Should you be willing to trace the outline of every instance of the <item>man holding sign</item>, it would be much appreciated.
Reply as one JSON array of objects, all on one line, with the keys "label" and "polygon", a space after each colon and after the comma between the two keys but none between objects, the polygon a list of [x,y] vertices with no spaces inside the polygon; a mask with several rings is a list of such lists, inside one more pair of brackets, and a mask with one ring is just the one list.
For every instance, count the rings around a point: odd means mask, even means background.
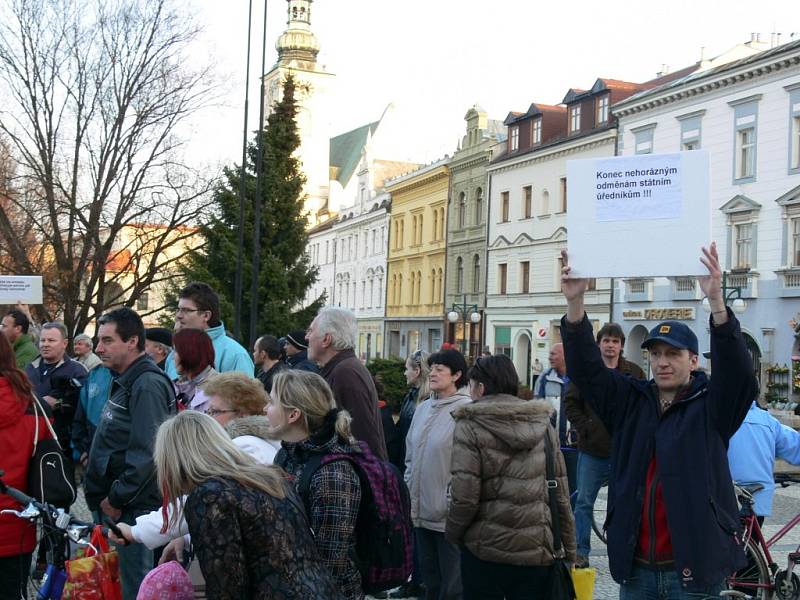
[{"label": "man holding sign", "polygon": [[608,551],[612,576],[621,585],[620,598],[624,600],[651,598],[668,589],[667,600],[715,596],[725,587],[725,577],[747,564],[737,535],[740,525],[727,458],[727,444],[742,422],[758,387],[737,319],[725,305],[721,288],[721,271],[715,243],[699,258],[709,273],[697,279],[713,310],[710,321],[713,380],[697,369],[698,344],[696,335],[683,323],[668,320],[655,326],[642,346],[649,350],[654,379],[648,382],[627,378],[604,365],[583,305],[588,280],[572,278],[566,255],[563,251],[562,289],[569,306],[561,328],[569,375],[612,435],[612,474],[609,488]]}]

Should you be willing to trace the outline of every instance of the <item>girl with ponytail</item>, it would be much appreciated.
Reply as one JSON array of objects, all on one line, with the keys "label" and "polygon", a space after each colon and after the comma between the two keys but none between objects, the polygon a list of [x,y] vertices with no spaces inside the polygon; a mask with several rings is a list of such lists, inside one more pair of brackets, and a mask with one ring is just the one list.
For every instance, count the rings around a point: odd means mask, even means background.
[{"label": "girl with ponytail", "polygon": [[[282,440],[282,448],[274,462],[286,470],[299,492],[304,469],[313,461],[327,454],[344,454],[361,452],[351,432],[351,417],[347,411],[337,409],[332,391],[323,378],[314,373],[296,370],[284,370],[276,375],[266,409],[270,438]],[[353,559],[356,555],[355,529],[361,498],[361,488],[358,476],[350,461],[336,460],[316,467],[310,479],[308,491],[303,500],[322,560],[332,574],[342,595],[348,600],[360,600],[364,598],[359,570]]]}]

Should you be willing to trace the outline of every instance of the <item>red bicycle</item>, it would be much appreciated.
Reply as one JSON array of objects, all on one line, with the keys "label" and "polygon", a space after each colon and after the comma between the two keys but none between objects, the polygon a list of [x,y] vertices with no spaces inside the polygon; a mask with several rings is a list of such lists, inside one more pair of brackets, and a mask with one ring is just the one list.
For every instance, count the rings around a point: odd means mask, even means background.
[{"label": "red bicycle", "polygon": [[[749,565],[728,578],[727,583],[729,591],[726,595],[763,600],[800,600],[800,578],[794,570],[796,565],[800,564],[800,547],[789,553],[786,568],[782,570],[772,557],[770,549],[800,522],[800,512],[768,540],[764,537],[756,515],[753,511],[753,494],[764,488],[760,483],[751,485],[735,486],[737,497],[741,506],[742,522],[744,526],[743,542]],[[800,483],[800,480],[789,476],[776,477],[776,482],[784,488],[792,483]]]}]

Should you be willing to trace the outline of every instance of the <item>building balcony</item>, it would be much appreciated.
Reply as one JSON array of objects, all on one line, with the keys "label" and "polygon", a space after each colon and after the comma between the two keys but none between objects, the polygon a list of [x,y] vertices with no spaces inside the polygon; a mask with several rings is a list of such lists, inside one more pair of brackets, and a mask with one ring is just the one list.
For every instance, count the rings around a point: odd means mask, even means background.
[{"label": "building balcony", "polygon": [[779,292],[782,297],[800,297],[800,266],[797,266],[775,271],[778,276],[780,285]]},{"label": "building balcony", "polygon": [[741,288],[741,296],[743,299],[758,298],[758,273],[754,271],[749,270],[747,271],[731,271],[726,276],[726,285],[728,289],[737,288]]},{"label": "building balcony", "polygon": [[671,279],[671,294],[672,300],[698,300],[702,298],[700,288],[695,277],[675,277]]},{"label": "building balcony", "polygon": [[637,278],[633,279],[625,279],[626,291],[625,299],[629,302],[651,302],[653,299],[653,288],[654,281],[650,278]]}]

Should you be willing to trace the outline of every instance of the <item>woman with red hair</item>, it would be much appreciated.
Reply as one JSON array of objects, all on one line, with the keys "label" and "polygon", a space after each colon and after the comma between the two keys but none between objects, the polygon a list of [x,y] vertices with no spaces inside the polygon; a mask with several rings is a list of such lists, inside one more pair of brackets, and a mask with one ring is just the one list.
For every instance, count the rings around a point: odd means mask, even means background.
[{"label": "woman with red hair", "polygon": [[[52,435],[43,417],[36,416],[32,407],[33,397],[32,387],[25,373],[16,367],[15,355],[5,335],[0,334],[0,470],[4,471],[3,482],[26,493],[29,463],[33,450],[37,418],[39,422],[38,433],[39,439],[50,439]],[[32,552],[36,544],[36,526],[13,515],[0,515],[0,598],[27,598],[27,581],[31,563]],[[0,510],[7,509],[21,510],[19,504],[9,496],[0,493]]]},{"label": "woman with red hair", "polygon": [[177,400],[182,409],[190,409],[204,412],[208,404],[208,398],[200,388],[201,384],[218,372],[214,369],[215,353],[211,339],[204,331],[197,329],[182,329],[173,335],[173,353],[174,363],[179,376],[175,383]]}]

